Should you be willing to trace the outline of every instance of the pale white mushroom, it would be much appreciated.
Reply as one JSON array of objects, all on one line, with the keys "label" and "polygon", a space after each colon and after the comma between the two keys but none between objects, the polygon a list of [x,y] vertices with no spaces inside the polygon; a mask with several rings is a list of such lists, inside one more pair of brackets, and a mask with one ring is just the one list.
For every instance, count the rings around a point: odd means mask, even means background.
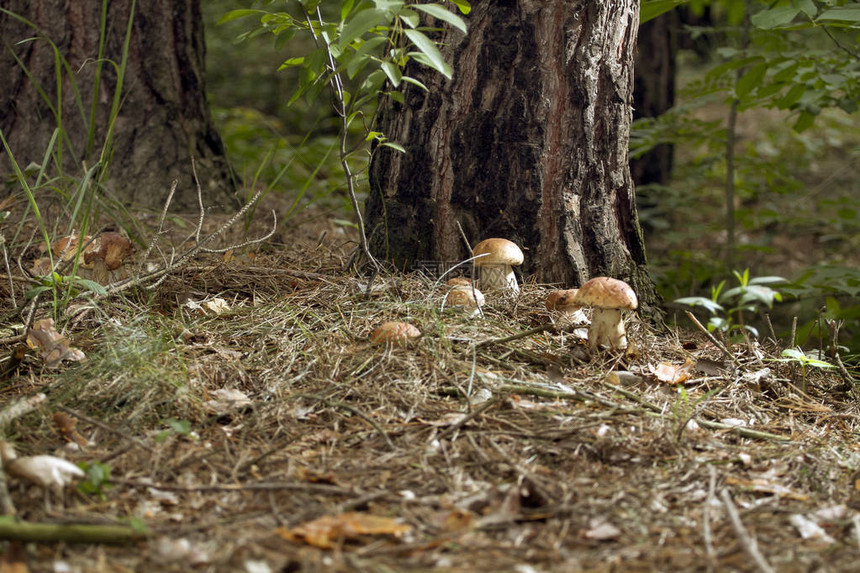
[{"label": "pale white mushroom", "polygon": [[497,291],[517,295],[519,290],[512,266],[517,266],[522,264],[524,260],[523,252],[516,244],[508,240],[499,238],[492,238],[481,241],[473,248],[474,264],[478,272],[481,288],[487,291]]},{"label": "pale white mushroom", "polygon": [[475,316],[481,313],[480,309],[484,304],[485,298],[481,291],[472,286],[458,285],[450,289],[445,298],[444,304],[449,307],[459,307],[467,311],[471,311],[470,316]]},{"label": "pale white mushroom", "polygon": [[53,492],[61,498],[65,487],[72,484],[76,479],[85,477],[85,473],[76,465],[64,459],[48,455],[42,455],[18,457],[13,445],[5,441],[0,441],[0,457],[2,461],[3,468],[7,475],[28,481],[44,489],[46,493],[45,502],[48,508],[48,491]]},{"label": "pale white mushroom", "polygon": [[371,335],[371,342],[374,344],[384,344],[404,346],[412,339],[422,336],[420,330],[412,324],[404,322],[390,321],[382,324],[373,331]]},{"label": "pale white mushroom", "polygon": [[596,349],[601,345],[607,346],[611,349],[626,349],[628,344],[621,310],[635,310],[638,306],[638,301],[635,293],[629,285],[623,281],[607,277],[597,277],[588,281],[579,288],[574,300],[579,305],[593,307],[592,321],[588,335],[590,348]]}]

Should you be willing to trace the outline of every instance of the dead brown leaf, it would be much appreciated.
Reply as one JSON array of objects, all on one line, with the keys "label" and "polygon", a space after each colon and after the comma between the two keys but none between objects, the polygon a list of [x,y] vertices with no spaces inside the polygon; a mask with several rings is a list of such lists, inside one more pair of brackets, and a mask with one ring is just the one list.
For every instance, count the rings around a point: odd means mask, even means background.
[{"label": "dead brown leaf", "polygon": [[695,363],[688,357],[682,365],[674,365],[664,362],[657,365],[649,365],[649,370],[659,381],[671,384],[678,384],[682,383],[690,378],[690,372]]},{"label": "dead brown leaf", "polygon": [[40,355],[46,367],[51,368],[58,367],[63,360],[76,361],[80,362],[86,360],[86,356],[81,350],[71,347],[67,338],[56,331],[52,317],[33,322],[33,327],[29,329],[27,337],[27,344],[32,348],[40,350]]},{"label": "dead brown leaf", "polygon": [[356,512],[349,512],[335,516],[323,516],[314,520],[299,525],[291,529],[285,528],[278,528],[277,533],[284,539],[306,544],[325,549],[333,548],[339,542],[349,539],[357,539],[364,535],[392,535],[398,538],[412,529],[409,525],[401,524],[394,519]]}]

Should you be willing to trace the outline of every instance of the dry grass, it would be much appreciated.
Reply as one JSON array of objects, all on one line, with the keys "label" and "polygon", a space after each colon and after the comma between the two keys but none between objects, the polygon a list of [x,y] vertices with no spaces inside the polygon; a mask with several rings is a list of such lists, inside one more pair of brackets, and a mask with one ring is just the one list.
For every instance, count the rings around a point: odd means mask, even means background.
[{"label": "dry grass", "polygon": [[[165,556],[164,539],[187,539],[209,557],[200,571],[246,571],[248,561],[267,561],[271,571],[424,571],[761,570],[742,545],[754,537],[765,560],[777,571],[852,568],[858,551],[858,408],[853,389],[832,372],[811,371],[807,396],[796,391],[801,375],[788,364],[769,360],[781,350],[771,342],[762,344],[758,358],[746,347],[734,347],[743,368],[704,366],[681,388],[656,381],[648,368],[663,361],[681,365],[687,358],[721,360],[720,352],[699,334],[656,331],[632,316],[629,331],[636,350],[623,356],[589,356],[582,341],[569,331],[548,330],[503,343],[493,342],[550,322],[542,303],[550,288],[527,283],[517,301],[491,301],[482,319],[440,309],[443,293],[428,278],[409,274],[378,277],[368,297],[365,280],[340,273],[341,250],[312,242],[248,261],[200,260],[167,279],[155,294],[135,293],[106,302],[74,323],[68,334],[88,355],[87,363],[46,372],[32,355],[1,390],[4,401],[46,390],[48,406],[13,423],[6,433],[24,453],[49,453],[64,445],[50,415],[61,408],[78,413],[78,430],[93,443],[68,458],[109,464],[114,484],[99,495],[70,494],[61,516],[45,514],[40,494],[13,482],[11,493],[21,516],[29,519],[111,523],[141,517],[156,537],[140,547],[34,545],[28,556],[35,569],[61,559],[80,571],[188,571],[189,555]],[[276,531],[347,510],[395,518],[412,527],[400,540],[378,535],[358,541],[336,539],[334,551],[282,539]],[[386,320],[410,320],[424,335],[409,347],[372,347],[367,340],[373,327]],[[251,402],[229,412],[214,411],[205,403],[224,388],[243,391]],[[216,296],[227,300],[231,308],[221,315],[196,315],[183,304]],[[824,527],[833,542],[802,538],[791,517],[799,514]],[[739,510],[740,530],[726,512],[725,490]],[[639,375],[622,386],[609,373],[620,369]]]}]

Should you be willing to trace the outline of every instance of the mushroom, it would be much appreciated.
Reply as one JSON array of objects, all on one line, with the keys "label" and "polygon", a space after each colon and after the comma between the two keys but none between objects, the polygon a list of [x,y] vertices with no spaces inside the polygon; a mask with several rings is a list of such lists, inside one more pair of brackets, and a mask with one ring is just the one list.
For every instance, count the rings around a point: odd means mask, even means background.
[{"label": "mushroom", "polygon": [[564,290],[554,290],[548,296],[545,303],[548,311],[556,313],[566,322],[579,323],[587,323],[588,319],[582,309],[582,304],[575,300],[579,289],[568,289]]},{"label": "mushroom", "polygon": [[520,291],[512,267],[522,265],[524,258],[523,253],[517,245],[509,240],[498,238],[491,238],[480,242],[473,248],[474,264],[479,273],[481,288],[488,291],[497,291],[506,292],[515,295]]},{"label": "mushroom", "polygon": [[478,289],[472,286],[460,285],[455,285],[447,294],[445,298],[444,304],[451,307],[461,307],[466,310],[472,310],[470,316],[475,316],[481,313],[480,307],[485,303],[485,297]]},{"label": "mushroom", "polygon": [[46,510],[48,506],[48,492],[53,491],[58,497],[62,495],[63,489],[77,478],[82,478],[86,475],[78,466],[66,460],[57,457],[46,455],[19,457],[11,443],[4,441],[0,441],[0,457],[5,472],[9,475],[34,483],[45,490],[45,500]]},{"label": "mushroom", "polygon": [[620,280],[607,277],[597,277],[588,281],[579,288],[574,300],[577,304],[593,307],[592,321],[588,335],[590,348],[595,349],[602,344],[607,346],[611,349],[625,349],[627,345],[627,339],[621,313],[622,310],[635,310],[638,306],[636,294],[628,284]]},{"label": "mushroom", "polygon": [[382,324],[373,331],[371,335],[371,341],[373,344],[406,345],[412,339],[421,336],[420,330],[411,323],[391,321]]},{"label": "mushroom", "polygon": [[130,254],[132,249],[129,240],[121,234],[116,232],[105,232],[98,236],[92,243],[91,248],[86,251],[84,255],[84,263],[89,264],[96,260],[103,260],[108,270],[112,271],[117,269],[123,264],[123,260]]}]

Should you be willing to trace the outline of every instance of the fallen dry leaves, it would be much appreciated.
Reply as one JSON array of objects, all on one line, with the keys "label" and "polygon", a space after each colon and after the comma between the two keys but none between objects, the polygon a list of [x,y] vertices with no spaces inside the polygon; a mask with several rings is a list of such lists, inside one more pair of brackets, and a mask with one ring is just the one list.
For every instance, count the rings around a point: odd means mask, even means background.
[{"label": "fallen dry leaves", "polygon": [[333,516],[327,515],[299,525],[291,529],[281,527],[277,531],[278,535],[287,540],[306,544],[321,548],[329,549],[346,540],[355,540],[365,535],[388,535],[399,537],[410,531],[412,527],[400,523],[395,519],[356,512],[349,512]]}]

